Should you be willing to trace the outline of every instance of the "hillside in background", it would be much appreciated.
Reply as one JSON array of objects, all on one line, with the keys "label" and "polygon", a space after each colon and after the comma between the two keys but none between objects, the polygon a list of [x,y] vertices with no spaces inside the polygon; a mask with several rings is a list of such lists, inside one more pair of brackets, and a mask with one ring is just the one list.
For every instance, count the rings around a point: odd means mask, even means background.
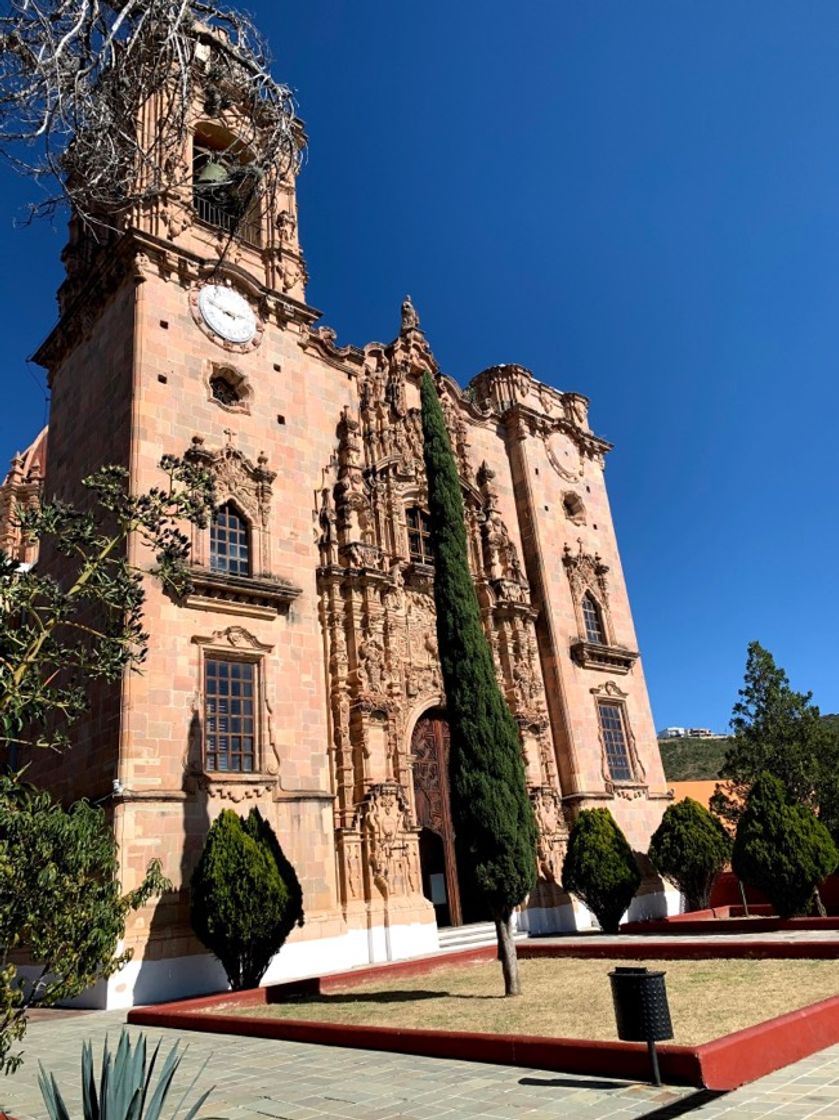
[{"label": "hillside in background", "polygon": [[[666,778],[670,781],[687,781],[710,780],[717,779],[731,740],[728,736],[720,739],[687,738],[658,740]],[[822,717],[839,735],[839,714],[826,714]]]},{"label": "hillside in background", "polygon": [[720,769],[730,742],[730,738],[710,739],[686,737],[688,738],[659,740],[659,745],[666,778],[670,781],[692,781],[718,778]]}]

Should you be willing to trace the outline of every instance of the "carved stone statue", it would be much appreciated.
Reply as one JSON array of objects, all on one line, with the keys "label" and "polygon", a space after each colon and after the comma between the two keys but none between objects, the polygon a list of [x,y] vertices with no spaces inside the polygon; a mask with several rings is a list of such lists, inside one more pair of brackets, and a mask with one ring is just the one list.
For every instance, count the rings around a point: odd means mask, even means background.
[{"label": "carved stone statue", "polygon": [[410,295],[406,295],[401,307],[401,331],[404,333],[410,330],[419,328],[420,321],[411,299]]}]

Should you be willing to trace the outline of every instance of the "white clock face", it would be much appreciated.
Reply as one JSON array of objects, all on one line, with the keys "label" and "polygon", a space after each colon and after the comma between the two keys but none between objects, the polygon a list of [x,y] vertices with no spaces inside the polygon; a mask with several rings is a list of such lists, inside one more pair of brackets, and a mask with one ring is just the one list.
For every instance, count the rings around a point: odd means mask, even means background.
[{"label": "white clock face", "polygon": [[256,333],[257,323],[256,315],[247,300],[238,292],[227,286],[210,284],[201,288],[198,297],[198,306],[203,320],[211,330],[228,342],[239,344],[246,344],[252,341]]}]

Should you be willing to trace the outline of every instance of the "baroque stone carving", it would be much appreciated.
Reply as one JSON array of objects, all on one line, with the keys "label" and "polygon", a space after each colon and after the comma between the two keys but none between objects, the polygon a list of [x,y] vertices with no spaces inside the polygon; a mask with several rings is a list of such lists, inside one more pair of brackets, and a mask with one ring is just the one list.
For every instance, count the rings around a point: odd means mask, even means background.
[{"label": "baroque stone carving", "polygon": [[578,552],[573,552],[567,543],[564,548],[563,561],[575,601],[581,600],[587,590],[591,590],[604,610],[608,609],[608,588],[606,577],[610,569],[602,561],[598,554],[591,555],[584,551],[582,540],[578,539]]},{"label": "baroque stone carving", "polygon": [[250,631],[239,625],[233,625],[222,630],[216,631],[209,637],[201,637],[197,636],[192,639],[195,644],[219,647],[229,646],[234,649],[242,649],[260,652],[268,652],[274,649],[273,645],[261,643]]},{"label": "baroque stone carving", "polygon": [[185,455],[188,460],[208,470],[214,478],[217,498],[221,503],[228,498],[234,499],[260,526],[267,527],[270,509],[272,485],[277,473],[267,469],[267,458],[261,453],[255,466],[233,443],[233,433],[227,429],[227,441],[223,447],[211,451],[205,447],[204,437],[197,435],[193,436],[192,445]]},{"label": "baroque stone carving", "polygon": [[560,884],[563,862],[567,848],[568,830],[562,808],[560,795],[556,789],[548,785],[531,791],[531,801],[538,830],[537,847],[537,859],[540,876],[550,882]]},{"label": "baroque stone carving", "polygon": [[[529,588],[517,546],[505,521],[492,470],[486,462],[477,473],[470,459],[467,429],[475,408],[437,368],[410,300],[404,301],[400,334],[390,345],[372,344],[364,349],[358,385],[358,411],[346,407],[337,419],[334,455],[325,466],[313,509],[313,529],[320,556],[318,582],[329,678],[338,859],[345,905],[359,899],[358,888],[389,898],[421,890],[418,841],[420,823],[411,817],[422,758],[412,756],[409,727],[414,726],[417,711],[440,710],[444,701],[437,639],[432,567],[410,555],[406,510],[427,505],[421,413],[416,404],[420,379],[426,371],[433,377],[456,457],[464,495],[468,552],[499,679],[519,724],[528,758],[528,780],[535,789],[558,781],[548,741],[546,705]],[[356,857],[360,849],[368,876],[360,887]],[[352,848],[356,828],[363,847]]]},{"label": "baroque stone carving", "polygon": [[383,895],[404,893],[408,879],[408,844],[405,835],[408,826],[408,803],[401,785],[395,782],[384,782],[372,787],[364,798],[358,814],[366,849],[367,860],[373,882]]}]

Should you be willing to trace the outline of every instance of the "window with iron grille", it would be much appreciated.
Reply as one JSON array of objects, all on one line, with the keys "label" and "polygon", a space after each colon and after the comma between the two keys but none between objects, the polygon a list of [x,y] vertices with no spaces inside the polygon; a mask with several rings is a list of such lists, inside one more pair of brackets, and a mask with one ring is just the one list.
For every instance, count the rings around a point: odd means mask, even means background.
[{"label": "window with iron grille", "polygon": [[223,572],[231,575],[246,576],[250,574],[249,527],[232,504],[228,502],[217,510],[212,519],[210,531],[210,567],[212,571]]},{"label": "window with iron grille", "polygon": [[582,611],[587,641],[605,645],[606,639],[601,610],[591,594],[587,592],[584,596],[582,602]]},{"label": "window with iron grille", "polygon": [[601,732],[605,750],[607,764],[611,778],[616,781],[631,781],[633,777],[630,760],[622,705],[612,702],[598,701],[598,712]]},{"label": "window with iron grille", "polygon": [[213,398],[224,405],[231,406],[239,402],[240,396],[238,389],[225,377],[219,374],[210,379],[210,387]]},{"label": "window with iron grille", "polygon": [[251,662],[211,658],[205,659],[205,690],[204,713],[205,739],[205,766],[208,771],[251,772],[256,769],[255,708],[255,689],[256,665]]},{"label": "window with iron grille", "polygon": [[409,553],[411,561],[428,565],[433,565],[433,556],[430,539],[430,519],[428,514],[419,507],[411,507],[406,512],[406,518],[408,534]]}]

